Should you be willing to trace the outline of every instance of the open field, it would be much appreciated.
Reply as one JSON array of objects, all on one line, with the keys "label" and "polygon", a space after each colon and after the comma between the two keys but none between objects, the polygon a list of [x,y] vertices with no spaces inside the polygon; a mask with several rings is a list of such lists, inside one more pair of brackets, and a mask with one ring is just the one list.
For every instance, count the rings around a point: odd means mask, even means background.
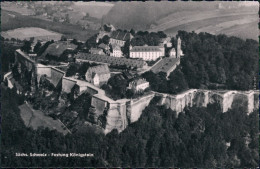
[{"label": "open field", "polygon": [[257,14],[253,11],[239,11],[233,10],[233,12],[228,12],[220,10],[211,11],[203,12],[204,15],[192,12],[188,12],[184,13],[185,12],[176,13],[156,22],[156,24],[149,31],[157,31],[162,30],[169,34],[175,35],[180,30],[200,32],[207,32],[213,34],[225,34],[231,36],[237,36],[245,39],[249,38],[257,40],[258,38],[258,19]]},{"label": "open field", "polygon": [[63,34],[68,38],[74,38],[82,41],[86,41],[89,37],[96,33],[97,33],[97,31],[88,29],[89,30],[82,30],[81,26],[69,24],[53,22],[40,19],[30,16],[24,16],[17,13],[3,10],[1,10],[1,27],[2,31],[6,31],[19,28],[28,27],[38,27],[40,28],[49,30]]},{"label": "open field", "polygon": [[90,16],[93,17],[101,19],[103,15],[106,15],[114,5],[110,3],[104,2],[97,2],[94,1],[90,2],[74,2],[74,5],[72,5],[73,10],[76,11],[84,13],[84,14],[89,13]]},{"label": "open field", "polygon": [[160,6],[157,2],[117,2],[104,18],[104,23],[110,23],[122,29],[131,29],[144,31],[144,30],[157,32],[158,31],[164,31],[168,34],[175,36],[179,30],[201,32],[207,32],[213,34],[225,34],[229,36],[236,36],[244,39],[248,38],[258,40],[258,14],[259,6],[258,2],[222,2],[218,1],[208,2],[185,2],[181,1],[173,2],[164,2],[160,2]]},{"label": "open field", "polygon": [[29,27],[25,28],[18,28],[13,30],[5,31],[7,32],[2,32],[1,35],[5,38],[9,38],[9,39],[13,38],[23,40],[25,39],[28,40],[32,37],[37,38],[35,39],[49,40],[47,39],[54,40],[60,40],[62,35],[62,34],[55,32],[40,28],[34,27]]},{"label": "open field", "polygon": [[30,105],[26,104],[19,106],[20,112],[20,114],[26,126],[31,127],[34,129],[36,129],[41,126],[44,127],[46,127],[52,130],[56,130],[61,133],[66,134],[69,132],[61,127],[64,125],[58,120],[55,120],[52,118],[48,116],[44,115],[45,114],[41,111],[37,110],[33,110]]}]

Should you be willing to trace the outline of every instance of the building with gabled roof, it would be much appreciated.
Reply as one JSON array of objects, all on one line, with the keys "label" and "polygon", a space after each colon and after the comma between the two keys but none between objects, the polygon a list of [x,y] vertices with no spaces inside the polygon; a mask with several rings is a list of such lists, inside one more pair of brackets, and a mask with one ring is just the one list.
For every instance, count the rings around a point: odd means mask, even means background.
[{"label": "building with gabled roof", "polygon": [[129,84],[129,88],[134,90],[134,92],[136,92],[143,91],[149,87],[149,82],[148,82],[144,79],[138,78],[140,79],[136,79],[130,82]]},{"label": "building with gabled roof", "polygon": [[180,58],[173,58],[167,57],[165,58],[164,58],[155,64],[151,69],[154,73],[164,72],[168,75],[165,77],[168,77],[172,71],[174,71],[176,68],[180,63]]},{"label": "building with gabled roof", "polygon": [[122,57],[123,55],[122,50],[121,52],[121,47],[116,45],[113,46],[113,51],[110,55],[114,57]]},{"label": "building with gabled roof", "polygon": [[169,57],[172,58],[176,58],[176,52],[175,48],[173,48],[169,50]]},{"label": "building with gabled roof", "polygon": [[143,60],[133,59],[128,59],[123,57],[117,58],[119,57],[114,57],[103,55],[97,55],[86,53],[78,53],[75,57],[77,62],[88,62],[103,63],[114,66],[125,66],[131,68],[143,68],[147,67],[147,63]]},{"label": "building with gabled roof", "polygon": [[119,45],[120,47],[124,46],[124,45],[127,40],[131,40],[132,36],[129,32],[117,31],[113,31],[110,38],[110,44]]},{"label": "building with gabled roof", "polygon": [[135,46],[130,49],[130,58],[142,58],[144,60],[155,60],[159,58],[160,57],[164,56],[164,47],[156,46]]},{"label": "building with gabled roof", "polygon": [[107,65],[97,65],[99,66],[94,66],[89,68],[86,73],[85,76],[86,80],[95,85],[96,86],[100,86],[108,81],[110,77],[110,71]]}]

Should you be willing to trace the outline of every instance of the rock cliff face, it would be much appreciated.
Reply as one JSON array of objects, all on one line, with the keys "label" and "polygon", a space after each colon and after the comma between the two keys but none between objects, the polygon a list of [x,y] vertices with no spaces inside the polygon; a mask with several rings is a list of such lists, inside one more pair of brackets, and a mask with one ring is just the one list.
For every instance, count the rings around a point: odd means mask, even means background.
[{"label": "rock cliff face", "polygon": [[131,100],[127,99],[114,101],[105,97],[101,97],[94,96],[92,99],[92,106],[94,107],[94,111],[92,113],[95,117],[97,123],[100,123],[99,118],[103,116],[106,120],[102,121],[105,133],[108,133],[114,129],[116,129],[120,132],[126,128],[128,124],[132,123],[138,120],[146,106],[148,106],[151,100],[155,96],[160,96],[161,98],[160,105],[164,105],[169,108],[177,112],[177,114],[183,111],[185,107],[190,106],[206,107],[210,103],[219,103],[221,107],[223,113],[234,107],[238,105],[244,105],[248,114],[259,107],[258,99],[259,95],[259,92],[253,91],[215,91],[195,89],[192,89],[176,95],[165,94],[159,93],[152,93],[137,99]]},{"label": "rock cliff face", "polygon": [[166,105],[166,107],[170,108],[178,113],[182,111],[183,111],[184,107],[188,106],[192,106],[205,107],[210,103],[219,103],[223,112],[225,112],[232,108],[238,104],[243,104],[247,109],[247,113],[251,113],[254,109],[258,108],[258,94],[255,93],[257,92],[251,91],[219,91],[199,90],[193,89],[177,95],[162,95],[164,98],[161,100],[165,100],[160,103]]}]

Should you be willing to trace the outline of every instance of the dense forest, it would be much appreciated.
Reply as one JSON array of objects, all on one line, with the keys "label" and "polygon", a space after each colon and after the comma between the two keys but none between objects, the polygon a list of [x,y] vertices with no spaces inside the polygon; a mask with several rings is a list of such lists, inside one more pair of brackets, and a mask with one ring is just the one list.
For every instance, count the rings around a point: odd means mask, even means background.
[{"label": "dense forest", "polygon": [[[152,90],[162,92],[175,94],[188,88],[219,89],[242,90],[258,89],[258,84],[257,86],[259,69],[258,64],[259,64],[258,51],[258,41],[248,39],[245,41],[236,37],[228,37],[225,35],[213,35],[206,33],[201,33],[197,34],[193,32],[189,33],[184,31],[179,31],[177,37],[180,37],[182,41],[182,47],[184,55],[181,59],[180,65],[176,70],[172,72],[168,79],[166,79],[166,75],[162,73],[156,74],[152,72],[147,72],[142,76],[150,82]],[[176,39],[172,38],[173,46],[176,46]]]},{"label": "dense forest", "polygon": [[185,75],[185,76],[190,88],[211,87],[223,85],[223,88],[229,89],[244,90],[248,90],[258,86],[254,86],[254,78],[257,83],[258,73],[258,42],[254,40],[247,39],[246,41],[236,37],[228,37],[225,35],[213,35],[206,33],[201,33],[197,34],[193,32],[192,33],[188,33],[184,31],[179,31],[178,35],[182,40],[182,48],[185,55],[181,61],[182,71]]},{"label": "dense forest", "polygon": [[[258,109],[249,115],[246,114],[245,108],[237,104],[236,108],[225,113],[221,113],[220,106],[216,104],[210,105],[206,108],[188,107],[176,117],[176,112],[161,106],[157,106],[158,98],[156,97],[151,101],[150,105],[146,108],[138,121],[129,125],[122,133],[118,133],[116,129],[106,135],[95,133],[92,129],[82,133],[69,134],[65,136],[53,130],[40,128],[37,130],[33,130],[25,126],[19,114],[19,110],[18,105],[24,103],[20,96],[16,94],[15,89],[2,89],[2,137],[1,146],[2,153],[1,158],[2,166],[42,166],[88,166],[97,167],[101,166],[114,167],[120,166],[131,167],[143,166],[148,167],[156,166],[169,167],[218,167],[222,168],[227,167],[258,167],[258,161]],[[83,158],[75,157],[66,158],[52,157],[39,158],[37,157],[14,157],[15,152],[26,153],[64,153],[68,152],[85,153],[93,153],[94,157]]]}]

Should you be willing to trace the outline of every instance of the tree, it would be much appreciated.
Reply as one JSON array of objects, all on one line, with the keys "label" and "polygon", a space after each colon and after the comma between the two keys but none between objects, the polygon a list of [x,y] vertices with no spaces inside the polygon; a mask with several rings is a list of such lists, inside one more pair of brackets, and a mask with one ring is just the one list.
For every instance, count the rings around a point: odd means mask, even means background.
[{"label": "tree", "polygon": [[78,69],[77,67],[78,66],[74,64],[70,64],[70,65],[67,71],[66,70],[66,75],[67,77],[72,76],[76,74]]},{"label": "tree", "polygon": [[54,41],[49,41],[47,42],[42,46],[41,47],[39,50],[37,54],[39,55],[39,56],[43,54],[50,44],[54,43]]},{"label": "tree", "polygon": [[177,68],[176,69],[176,70],[171,73],[169,77],[168,86],[169,93],[171,93],[175,94],[183,91],[188,89],[188,85],[185,78],[184,74],[182,72],[179,67]]},{"label": "tree", "polygon": [[31,49],[31,42],[26,40],[24,43],[24,44],[21,48],[21,50],[27,53],[29,53]]},{"label": "tree", "polygon": [[134,91],[132,89],[128,89],[127,91],[126,89],[126,97],[128,98],[132,98],[134,95]]},{"label": "tree", "polygon": [[157,34],[158,34],[160,38],[166,38],[168,36],[162,31],[158,31]]},{"label": "tree", "polygon": [[63,34],[61,37],[61,41],[67,41],[67,39]]},{"label": "tree", "polygon": [[90,66],[91,65],[87,62],[85,62],[79,67],[78,72],[81,77],[85,78],[85,75],[87,71]]},{"label": "tree", "polygon": [[111,29],[113,29],[105,24],[103,27],[106,32],[111,32]]},{"label": "tree", "polygon": [[130,30],[131,35],[135,36],[135,30],[133,29]]},{"label": "tree", "polygon": [[34,53],[38,53],[41,47],[41,43],[38,41],[34,47]]},{"label": "tree", "polygon": [[129,57],[129,50],[130,44],[130,40],[127,40],[122,48],[123,55]]},{"label": "tree", "polygon": [[35,38],[34,37],[30,37],[30,40],[28,40],[32,43],[33,43]]},{"label": "tree", "polygon": [[110,37],[107,35],[105,35],[101,40],[99,43],[103,43],[107,45],[109,44]]},{"label": "tree", "polygon": [[17,40],[15,38],[11,38],[11,40],[13,43]]},{"label": "tree", "polygon": [[65,17],[65,21],[66,23],[70,23],[70,19],[69,14],[66,14]]}]

